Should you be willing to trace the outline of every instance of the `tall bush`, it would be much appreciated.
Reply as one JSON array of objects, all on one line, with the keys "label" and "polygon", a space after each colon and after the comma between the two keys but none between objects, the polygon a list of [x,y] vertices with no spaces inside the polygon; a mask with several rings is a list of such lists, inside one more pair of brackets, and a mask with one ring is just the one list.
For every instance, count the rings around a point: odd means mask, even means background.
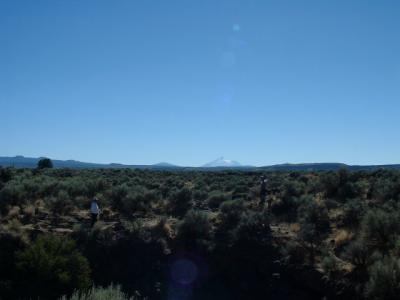
[{"label": "tall bush", "polygon": [[40,236],[26,249],[17,253],[16,260],[17,269],[20,275],[21,283],[21,293],[30,298],[54,299],[64,294],[70,295],[76,289],[83,290],[90,287],[91,283],[91,271],[87,259],[76,249],[75,242],[67,238],[62,238],[55,236]]}]

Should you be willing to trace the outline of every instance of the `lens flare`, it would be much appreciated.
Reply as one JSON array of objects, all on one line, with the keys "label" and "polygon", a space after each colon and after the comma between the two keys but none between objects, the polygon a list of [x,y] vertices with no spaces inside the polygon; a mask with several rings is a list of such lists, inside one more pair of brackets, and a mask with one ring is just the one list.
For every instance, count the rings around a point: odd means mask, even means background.
[{"label": "lens flare", "polygon": [[231,51],[227,51],[222,54],[221,60],[221,64],[223,68],[230,69],[234,67],[236,63],[236,57],[235,53]]},{"label": "lens flare", "polygon": [[171,267],[170,272],[171,270],[171,276],[174,282],[175,282],[182,285],[188,285],[194,282],[196,279],[198,275],[198,270],[196,264],[191,261],[192,260],[184,259],[179,259],[172,264]]}]

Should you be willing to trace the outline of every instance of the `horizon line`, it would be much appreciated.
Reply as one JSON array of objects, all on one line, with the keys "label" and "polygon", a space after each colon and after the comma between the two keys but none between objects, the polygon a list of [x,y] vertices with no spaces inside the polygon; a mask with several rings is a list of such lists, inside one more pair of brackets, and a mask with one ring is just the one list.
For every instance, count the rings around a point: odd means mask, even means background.
[{"label": "horizon line", "polygon": [[[67,159],[53,158],[49,156],[27,156],[18,154],[13,156],[0,156],[0,158],[19,158],[17,157],[32,159],[48,158],[52,160],[59,161],[71,161],[90,164],[109,165],[135,166],[152,166],[160,164],[169,164],[173,167],[192,168],[201,168],[205,165],[215,160],[210,161],[201,165],[196,166],[192,165],[185,165],[177,164],[164,160],[153,163],[131,163],[109,162],[97,162],[81,160],[71,159]],[[385,166],[396,165],[400,164],[400,163],[382,163],[362,164],[358,164],[334,161],[302,162],[287,162],[264,164],[240,164],[240,166],[233,167],[233,168],[248,167],[257,167],[255,168],[264,167],[284,165],[301,165],[324,164],[342,164],[348,166]],[[221,158],[220,155],[217,159]],[[228,166],[226,168],[232,168]],[[223,165],[219,167],[224,167]]]}]

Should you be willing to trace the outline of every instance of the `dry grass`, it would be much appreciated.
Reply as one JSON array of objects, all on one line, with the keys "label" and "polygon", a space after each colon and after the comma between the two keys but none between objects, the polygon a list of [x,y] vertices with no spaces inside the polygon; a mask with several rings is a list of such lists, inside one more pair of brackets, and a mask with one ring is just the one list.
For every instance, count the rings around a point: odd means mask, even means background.
[{"label": "dry grass", "polygon": [[[24,243],[28,244],[30,240],[27,232],[22,224],[18,219],[14,218],[9,220],[8,221],[5,225],[3,225],[1,229],[14,236],[18,236]],[[34,227],[33,226],[32,223],[30,226]]]},{"label": "dry grass", "polygon": [[31,219],[35,214],[35,207],[32,205],[28,205],[23,208],[23,213],[26,218]]},{"label": "dry grass", "polygon": [[298,233],[300,231],[301,227],[299,223],[293,223],[289,224],[289,230],[292,232]]},{"label": "dry grass", "polygon": [[337,208],[335,209],[331,209],[328,214],[330,219],[335,222],[336,221],[340,219],[342,217],[343,213],[343,209],[341,208]]},{"label": "dry grass", "polygon": [[188,181],[184,183],[184,186],[190,189],[193,189],[195,187],[195,183],[192,182],[192,181]]},{"label": "dry grass", "polygon": [[153,231],[156,235],[169,238],[170,239],[174,237],[174,231],[169,223],[167,218],[161,217],[156,224],[151,227],[153,227]]},{"label": "dry grass", "polygon": [[104,208],[101,213],[102,213],[102,217],[106,219],[108,219],[112,214],[112,212],[110,208]]},{"label": "dry grass", "polygon": [[325,205],[325,201],[324,197],[322,193],[317,193],[315,197],[315,201],[317,205],[321,206]]},{"label": "dry grass", "polygon": [[348,242],[353,239],[354,234],[350,232],[345,229],[338,229],[334,234],[333,238],[335,245],[335,247],[340,247]]},{"label": "dry grass", "polygon": [[44,201],[42,199],[38,199],[40,200],[35,201],[34,205],[36,206],[34,207],[40,208],[44,208],[46,206]]},{"label": "dry grass", "polygon": [[21,233],[22,231],[22,224],[18,219],[14,218],[8,221],[6,227],[8,231],[16,233]]},{"label": "dry grass", "polygon": [[20,217],[21,210],[19,206],[14,206],[12,207],[11,207],[8,213],[8,218],[11,219],[16,219]]},{"label": "dry grass", "polygon": [[94,224],[93,229],[95,231],[100,231],[108,228],[109,227],[105,224],[106,223],[100,220],[99,220]]}]

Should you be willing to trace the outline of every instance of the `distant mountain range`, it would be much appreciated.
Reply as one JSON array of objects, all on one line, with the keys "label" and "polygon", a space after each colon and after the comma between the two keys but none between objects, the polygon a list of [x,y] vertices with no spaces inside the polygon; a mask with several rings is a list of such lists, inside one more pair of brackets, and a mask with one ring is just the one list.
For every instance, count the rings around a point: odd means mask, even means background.
[{"label": "distant mountain range", "polygon": [[[150,169],[169,169],[180,168],[180,167],[164,162],[152,165],[127,165],[115,163],[108,164],[92,163],[83,162],[72,160],[60,160],[52,159],[53,165],[56,168],[63,168],[82,169],[105,168],[127,168]],[[16,156],[14,157],[0,157],[0,166],[6,167],[27,168],[36,168],[39,160],[44,157],[37,158],[33,158],[21,156]]]},{"label": "distant mountain range", "polygon": [[[371,171],[381,169],[400,169],[400,164],[382,165],[348,165],[340,163],[322,163],[282,164],[258,167],[241,165],[238,161],[228,160],[221,157],[200,167],[187,167],[177,166],[166,162],[162,162],[151,165],[129,165],[113,163],[109,164],[89,163],[72,160],[58,160],[52,159],[55,168],[89,169],[102,168],[124,168],[139,169],[162,170],[202,170],[206,171],[210,170],[214,171],[221,170],[235,170],[258,171],[327,171],[331,170],[333,171],[345,168],[353,171],[364,170]],[[32,158],[21,156],[17,156],[13,157],[0,157],[0,166],[4,167],[27,168],[36,168],[38,161],[42,158]]]},{"label": "distant mountain range", "polygon": [[288,164],[280,164],[276,165],[259,167],[258,169],[269,171],[336,171],[342,169],[348,169],[352,171],[356,171],[363,170],[370,171],[382,169],[400,169],[400,164],[382,165],[349,165],[341,163],[312,163],[292,164],[286,163]]}]

